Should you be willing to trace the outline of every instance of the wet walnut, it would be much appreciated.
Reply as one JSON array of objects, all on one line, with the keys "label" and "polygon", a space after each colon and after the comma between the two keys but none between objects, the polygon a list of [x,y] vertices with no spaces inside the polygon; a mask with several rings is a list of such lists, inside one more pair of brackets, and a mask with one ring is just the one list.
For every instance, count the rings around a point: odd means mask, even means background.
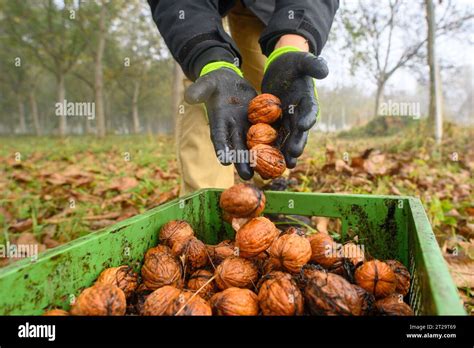
[{"label": "wet walnut", "polygon": [[342,277],[338,275],[324,271],[311,270],[311,274],[307,279],[307,283],[304,292],[305,302],[311,314],[316,315],[342,315],[346,316],[353,315],[357,316],[361,314],[361,301],[356,291],[352,285]]},{"label": "wet walnut", "polygon": [[240,256],[245,258],[254,257],[258,255],[269,248],[280,232],[270,220],[264,217],[258,217],[252,219],[242,226],[237,232],[235,237],[236,245]]},{"label": "wet walnut", "polygon": [[212,263],[216,266],[222,262],[225,258],[232,256],[238,256],[238,250],[235,246],[233,241],[229,240],[225,240],[216,245],[206,245],[207,251],[210,257],[211,257]]},{"label": "wet walnut", "polygon": [[251,149],[253,157],[255,160],[255,171],[264,179],[273,179],[278,177],[282,175],[286,169],[286,165],[284,157],[280,150],[269,145],[261,144],[257,144]]},{"label": "wet walnut", "polygon": [[126,298],[124,292],[115,285],[107,284],[95,284],[95,285],[86,289],[80,294],[71,308],[70,315],[83,316],[121,316],[125,314],[126,308]]},{"label": "wet walnut", "polygon": [[255,293],[248,289],[244,289],[231,287],[212,296],[210,301],[214,314],[220,316],[254,316],[258,315],[259,311],[258,297]]},{"label": "wet walnut", "polygon": [[269,250],[270,256],[280,262],[283,268],[288,271],[294,273],[300,272],[302,267],[310,260],[312,252],[310,242],[304,237],[300,236],[297,234],[283,234],[273,242]]},{"label": "wet walnut", "polygon": [[271,145],[277,138],[278,133],[273,127],[267,124],[263,123],[259,123],[252,125],[249,129],[247,133],[247,145],[250,150],[255,146],[259,144]]},{"label": "wet walnut", "polygon": [[198,295],[202,297],[207,300],[216,292],[216,286],[214,280],[210,281],[213,276],[211,272],[203,269],[193,272],[189,278],[187,285],[187,289],[193,292],[198,292]]},{"label": "wet walnut", "polygon": [[194,232],[192,228],[186,221],[178,220],[172,220],[167,223],[161,227],[159,234],[159,238],[160,242],[167,246],[171,248],[177,243],[182,244],[194,236]]},{"label": "wet walnut", "polygon": [[135,291],[138,285],[138,274],[134,272],[132,268],[126,265],[121,265],[123,266],[109,268],[103,271],[99,276],[96,283],[105,284],[111,284],[116,286],[120,288],[125,294],[127,298]]},{"label": "wet walnut", "polygon": [[286,316],[301,315],[303,314],[304,306],[303,297],[296,283],[292,278],[290,274],[276,271],[277,272],[272,272],[262,278],[262,282],[259,286],[258,298],[260,307],[262,311],[263,315],[276,316]]},{"label": "wet walnut", "polygon": [[357,284],[367,291],[373,294],[377,299],[385,297],[395,292],[397,281],[394,273],[387,263],[385,263],[378,260],[374,260],[366,262],[356,269],[355,274],[355,279]]},{"label": "wet walnut", "polygon": [[223,191],[220,197],[220,206],[223,211],[232,217],[244,218],[251,217],[255,217],[261,214],[265,207],[266,199],[263,192],[255,186],[246,184],[237,184]]},{"label": "wet walnut", "polygon": [[414,313],[411,307],[403,301],[403,294],[394,293],[386,297],[375,302],[375,306],[378,314],[386,316],[413,316]]},{"label": "wet walnut", "polygon": [[230,287],[249,288],[253,288],[257,281],[258,275],[258,269],[252,261],[238,257],[228,257],[215,269],[215,282],[218,288],[222,290]]},{"label": "wet walnut", "polygon": [[392,270],[395,274],[396,279],[397,283],[395,291],[405,296],[409,293],[411,277],[407,268],[400,262],[396,260],[386,260],[385,262]]},{"label": "wet walnut", "polygon": [[311,260],[329,270],[334,270],[342,266],[342,259],[340,256],[340,245],[335,242],[332,237],[325,233],[319,232],[307,238],[309,239],[312,251]]},{"label": "wet walnut", "polygon": [[192,271],[203,267],[207,265],[209,260],[208,252],[205,244],[200,240],[195,237],[191,237],[193,238],[188,239],[183,242],[179,241],[174,243],[172,250],[172,254],[178,257],[183,257],[184,262],[188,271]]},{"label": "wet walnut", "polygon": [[178,287],[182,287],[182,268],[180,263],[172,254],[169,248],[161,246],[149,249],[145,255],[145,259],[141,271],[143,283],[149,290],[154,290],[166,285],[172,285]]},{"label": "wet walnut", "polygon": [[195,295],[189,291],[184,291],[171,286],[165,286],[156,290],[148,296],[143,306],[142,314],[148,316],[204,316],[212,315],[212,311],[209,303],[199,296]]},{"label": "wet walnut", "polygon": [[270,124],[274,122],[280,118],[282,114],[281,102],[279,98],[271,94],[266,93],[259,95],[250,101],[248,109],[248,117],[249,121],[253,124],[262,123]]}]

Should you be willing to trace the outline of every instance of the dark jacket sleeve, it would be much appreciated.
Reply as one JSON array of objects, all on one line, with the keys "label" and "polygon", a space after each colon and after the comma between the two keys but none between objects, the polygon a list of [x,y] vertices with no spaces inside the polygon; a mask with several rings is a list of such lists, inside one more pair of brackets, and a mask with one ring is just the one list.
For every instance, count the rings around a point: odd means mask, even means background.
[{"label": "dark jacket sleeve", "polygon": [[231,38],[223,29],[221,16],[218,8],[220,0],[200,0],[196,1],[182,0],[148,0],[154,20],[171,53],[182,68],[185,75],[193,81],[198,77],[203,66],[212,61],[226,61],[234,64],[235,57],[241,63],[241,56],[236,46]]},{"label": "dark jacket sleeve", "polygon": [[298,34],[305,37],[308,41],[312,53],[319,55],[327,40],[332,23],[336,12],[339,6],[339,0],[276,0],[275,10],[271,19],[261,36],[260,43],[263,53],[268,56],[274,49],[274,47],[280,36],[287,34]]}]

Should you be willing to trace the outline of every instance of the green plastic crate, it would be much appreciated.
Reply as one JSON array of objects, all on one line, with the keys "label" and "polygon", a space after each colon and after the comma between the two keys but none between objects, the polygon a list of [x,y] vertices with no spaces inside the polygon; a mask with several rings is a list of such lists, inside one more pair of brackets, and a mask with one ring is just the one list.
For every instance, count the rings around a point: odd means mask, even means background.
[{"label": "green plastic crate", "polygon": [[[222,221],[221,211],[218,204],[221,190],[208,189],[196,192],[153,209],[145,213],[123,221],[109,228],[86,236],[41,254],[35,262],[25,259],[0,270],[0,313],[6,315],[30,315],[39,314],[52,307],[69,308],[69,303],[82,289],[91,285],[104,268],[127,264],[139,270],[145,250],[157,244],[158,230],[164,223],[174,219],[184,219],[192,225],[198,237],[207,243],[215,243],[233,236],[230,226]],[[407,197],[278,192],[266,191],[267,202],[265,213],[295,214],[313,216],[322,216],[342,219],[342,239],[357,235],[363,242],[366,252],[377,258],[384,259],[395,258],[403,262],[409,269],[413,279],[409,297],[410,303],[418,315],[460,315],[465,314],[462,304],[439,248],[421,203],[418,199]]]}]

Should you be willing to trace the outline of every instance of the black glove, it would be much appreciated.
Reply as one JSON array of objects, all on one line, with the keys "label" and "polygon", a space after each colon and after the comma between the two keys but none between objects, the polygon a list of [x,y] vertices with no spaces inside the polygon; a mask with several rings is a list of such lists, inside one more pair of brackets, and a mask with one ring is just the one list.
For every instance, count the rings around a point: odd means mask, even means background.
[{"label": "black glove", "polygon": [[[217,158],[224,165],[235,164],[238,173],[242,179],[249,180],[254,174],[249,162],[250,158],[246,143],[246,135],[250,125],[247,116],[248,103],[257,95],[255,89],[246,80],[242,78],[242,74],[238,68],[228,62],[214,62],[207,65],[202,69],[201,76],[185,91],[185,101],[191,104],[205,103],[210,126],[211,139],[215,149]],[[240,157],[239,153],[245,156]]]},{"label": "black glove", "polygon": [[282,47],[273,52],[268,59],[262,84],[262,93],[270,93],[280,98],[283,110],[283,117],[274,125],[279,131],[279,136],[276,143],[283,153],[288,168],[294,168],[298,157],[302,154],[308,138],[308,132],[315,124],[319,115],[319,106],[317,93],[313,78],[322,79],[328,75],[328,67],[323,58],[317,57],[310,53],[300,51],[292,47]]}]

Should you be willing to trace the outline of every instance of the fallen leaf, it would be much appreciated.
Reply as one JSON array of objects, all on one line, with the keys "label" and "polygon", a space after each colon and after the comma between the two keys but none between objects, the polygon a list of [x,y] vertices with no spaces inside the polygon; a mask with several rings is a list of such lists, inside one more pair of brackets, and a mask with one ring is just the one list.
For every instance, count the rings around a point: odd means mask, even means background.
[{"label": "fallen leaf", "polygon": [[139,183],[137,179],[133,177],[120,177],[122,178],[115,179],[108,188],[110,189],[108,190],[117,190],[121,192],[127,191],[136,187]]},{"label": "fallen leaf", "polygon": [[17,232],[22,232],[31,228],[32,228],[32,219],[30,218],[23,220],[19,221],[9,226],[10,230]]},{"label": "fallen leaf", "polygon": [[450,255],[446,255],[445,258],[448,264],[449,269],[455,283],[458,288],[474,288],[474,260],[467,257],[458,257]]}]

